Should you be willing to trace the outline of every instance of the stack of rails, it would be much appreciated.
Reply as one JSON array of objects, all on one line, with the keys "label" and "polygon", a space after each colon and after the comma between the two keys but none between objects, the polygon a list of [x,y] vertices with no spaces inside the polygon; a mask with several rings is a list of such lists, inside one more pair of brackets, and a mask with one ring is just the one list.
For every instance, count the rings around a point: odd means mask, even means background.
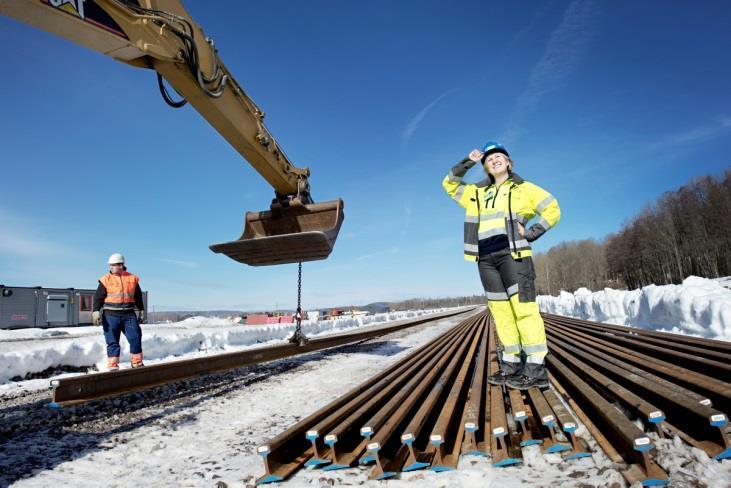
[{"label": "stack of rails", "polygon": [[624,466],[623,474],[628,481],[648,486],[668,484],[668,475],[653,459],[657,449],[646,430],[661,436],[677,435],[690,446],[698,447],[717,460],[731,456],[727,415],[730,385],[718,378],[728,378],[731,347],[729,343],[589,322],[544,314],[549,344],[548,368],[553,389],[520,391],[488,384],[486,378],[498,369],[498,341],[488,313],[481,313],[464,321],[258,448],[264,462],[265,474],[258,480],[260,484],[284,480],[305,465],[330,471],[371,464],[370,479],[386,479],[403,472],[424,469],[443,471],[456,469],[460,454],[488,455],[494,467],[515,465],[522,461],[522,448],[538,444],[543,453],[558,453],[567,461],[592,455],[586,442],[574,434],[579,424],[568,410],[567,404],[612,461]]},{"label": "stack of rails", "polygon": [[[731,384],[726,382],[731,376],[731,343],[593,322],[547,314],[543,314],[550,352],[547,362],[553,383],[612,460],[627,463],[630,468],[623,473],[629,482],[641,481],[646,485],[667,483],[667,475],[652,459],[656,447],[644,431],[654,432],[660,437],[676,435],[689,445],[705,451],[710,457],[719,460],[731,457],[730,430],[727,413],[731,404]],[[642,429],[630,420],[640,421]]]},{"label": "stack of rails", "polygon": [[284,480],[304,466],[318,467],[324,470],[345,469],[360,465],[372,465],[370,479],[386,479],[403,472],[427,468],[436,471],[455,470],[462,453],[490,456],[494,466],[505,466],[522,462],[521,448],[538,443],[546,453],[562,453],[567,460],[590,455],[586,444],[573,436],[577,423],[553,391],[541,391],[536,388],[522,392],[488,384],[486,379],[498,366],[496,349],[497,339],[487,313],[481,313],[464,321],[290,428],[257,450],[264,460],[265,474],[258,480],[259,484]]}]

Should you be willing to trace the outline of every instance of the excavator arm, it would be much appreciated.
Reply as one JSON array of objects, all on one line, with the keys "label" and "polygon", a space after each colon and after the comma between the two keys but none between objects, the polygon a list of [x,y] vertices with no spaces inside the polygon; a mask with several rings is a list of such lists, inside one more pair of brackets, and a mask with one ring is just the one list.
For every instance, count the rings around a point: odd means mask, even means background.
[{"label": "excavator arm", "polygon": [[[246,212],[244,233],[238,240],[210,246],[214,252],[221,252],[240,262],[253,265],[278,264],[323,259],[330,254],[343,219],[343,200],[314,204],[310,194],[309,169],[294,166],[263,123],[264,113],[246,93],[220,59],[215,46],[178,0],[0,0],[0,13],[61,37],[135,67],[152,69],[157,72],[160,89],[167,104],[178,107],[188,102],[251,164],[274,189],[275,197],[268,212]],[[163,77],[185,101],[175,102],[164,88]]]}]

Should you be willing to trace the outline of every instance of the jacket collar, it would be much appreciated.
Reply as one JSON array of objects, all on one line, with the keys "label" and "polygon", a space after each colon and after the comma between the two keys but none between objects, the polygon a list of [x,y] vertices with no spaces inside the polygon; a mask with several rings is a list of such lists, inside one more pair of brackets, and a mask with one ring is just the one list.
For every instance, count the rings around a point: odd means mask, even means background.
[{"label": "jacket collar", "polygon": [[[524,179],[519,175],[517,173],[513,172],[510,177],[505,181],[511,180],[515,185],[519,185],[523,183]],[[478,187],[487,188],[494,185],[493,180],[488,177],[475,184]]]}]

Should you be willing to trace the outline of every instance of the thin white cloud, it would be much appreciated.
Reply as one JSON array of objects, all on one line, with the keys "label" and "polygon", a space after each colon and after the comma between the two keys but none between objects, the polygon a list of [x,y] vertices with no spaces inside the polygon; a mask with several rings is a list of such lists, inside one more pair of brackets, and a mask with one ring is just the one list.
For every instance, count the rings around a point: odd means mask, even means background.
[{"label": "thin white cloud", "polygon": [[528,84],[525,90],[519,97],[507,128],[502,135],[501,139],[507,143],[515,142],[521,133],[520,124],[523,118],[530,114],[545,96],[561,88],[566,78],[571,75],[583,56],[593,36],[595,26],[596,10],[593,0],[574,0],[567,8],[559,25],[551,34],[542,56],[531,72]]},{"label": "thin white cloud", "polygon": [[400,249],[397,245],[387,250],[384,250],[373,253],[362,255],[356,258],[355,261],[360,261],[384,255],[395,254],[399,253]]},{"label": "thin white cloud", "polygon": [[186,268],[190,268],[190,269],[199,267],[198,266],[198,264],[194,262],[190,262],[186,261],[171,259],[160,259],[160,261],[172,264],[179,267]]},{"label": "thin white cloud", "polygon": [[731,132],[731,116],[723,116],[719,117],[713,122],[702,126],[671,134],[649,144],[651,149],[658,149],[695,144],[711,140]]},{"label": "thin white cloud", "polygon": [[416,130],[429,111],[448,95],[455,91],[455,87],[444,92],[418,112],[408,123],[405,127],[402,134],[402,140],[406,142],[410,140]]}]

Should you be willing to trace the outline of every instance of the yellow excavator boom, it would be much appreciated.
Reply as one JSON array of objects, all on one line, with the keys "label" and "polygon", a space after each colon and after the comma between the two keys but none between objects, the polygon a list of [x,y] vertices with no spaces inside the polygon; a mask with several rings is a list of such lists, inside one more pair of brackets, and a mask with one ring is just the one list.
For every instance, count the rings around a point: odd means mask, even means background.
[{"label": "yellow excavator boom", "polygon": [[[213,251],[223,253],[240,262],[255,265],[279,264],[324,259],[330,254],[344,217],[342,200],[318,203],[314,208],[309,185],[309,169],[294,166],[263,123],[264,113],[240,86],[220,59],[215,46],[178,0],[0,0],[0,13],[61,37],[135,67],[153,69],[157,72],[160,89],[167,103],[173,106],[181,106],[187,101],[253,166],[274,189],[275,195],[269,212],[247,212],[244,232],[239,240],[210,246]],[[165,90],[163,77],[185,101],[176,103]],[[270,244],[275,242],[280,254],[273,253]]]}]

